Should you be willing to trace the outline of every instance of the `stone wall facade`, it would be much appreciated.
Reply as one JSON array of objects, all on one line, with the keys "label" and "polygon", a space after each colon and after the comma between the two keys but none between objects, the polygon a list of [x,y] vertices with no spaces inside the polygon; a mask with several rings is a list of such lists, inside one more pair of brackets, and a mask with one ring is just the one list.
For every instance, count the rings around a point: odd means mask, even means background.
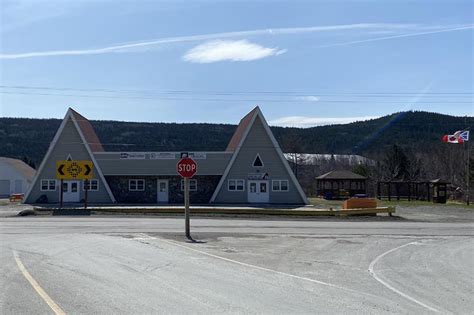
[{"label": "stone wall facade", "polygon": [[[184,204],[184,191],[181,191],[181,182],[182,178],[179,176],[105,176],[107,182],[118,203],[149,204],[157,204],[158,189],[157,184],[158,179],[164,180],[168,180],[168,192],[169,204]],[[221,178],[221,175],[211,175],[209,176],[195,176],[193,179],[197,180],[197,191],[190,191],[190,204],[208,204]],[[145,191],[129,191],[129,179],[141,179],[145,180]]]}]

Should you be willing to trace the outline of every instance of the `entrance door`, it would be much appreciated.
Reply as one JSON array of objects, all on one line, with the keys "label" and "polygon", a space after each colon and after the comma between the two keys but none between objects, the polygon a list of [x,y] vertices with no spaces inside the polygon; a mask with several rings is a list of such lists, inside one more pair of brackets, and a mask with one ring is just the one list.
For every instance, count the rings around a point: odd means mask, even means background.
[{"label": "entrance door", "polygon": [[157,202],[160,203],[168,203],[169,199],[168,186],[168,180],[158,180],[157,187],[158,192],[157,197]]},{"label": "entrance door", "polygon": [[248,202],[251,203],[268,203],[269,201],[269,196],[268,181],[258,180],[249,180],[248,183]]},{"label": "entrance door", "polygon": [[80,200],[80,192],[79,187],[80,187],[79,183],[81,182],[77,181],[64,181],[63,184],[63,201],[66,202],[79,202]]}]

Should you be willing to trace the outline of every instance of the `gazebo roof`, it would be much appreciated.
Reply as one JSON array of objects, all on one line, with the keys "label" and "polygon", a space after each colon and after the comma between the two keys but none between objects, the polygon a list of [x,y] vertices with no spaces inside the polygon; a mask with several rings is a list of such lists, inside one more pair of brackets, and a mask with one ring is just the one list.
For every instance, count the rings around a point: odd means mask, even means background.
[{"label": "gazebo roof", "polygon": [[363,180],[367,179],[367,178],[358,174],[345,170],[335,170],[322,175],[315,178],[320,180],[323,179],[352,180]]}]

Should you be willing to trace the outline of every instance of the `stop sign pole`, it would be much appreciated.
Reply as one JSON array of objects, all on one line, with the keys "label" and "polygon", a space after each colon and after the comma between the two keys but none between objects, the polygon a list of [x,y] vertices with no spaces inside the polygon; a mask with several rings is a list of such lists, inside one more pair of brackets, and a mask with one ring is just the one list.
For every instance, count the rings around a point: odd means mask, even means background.
[{"label": "stop sign pole", "polygon": [[197,163],[192,159],[187,157],[180,160],[177,165],[177,171],[180,176],[184,178],[184,195],[185,217],[185,234],[187,239],[192,240],[190,232],[190,213],[189,190],[189,179],[193,177],[197,171]]}]

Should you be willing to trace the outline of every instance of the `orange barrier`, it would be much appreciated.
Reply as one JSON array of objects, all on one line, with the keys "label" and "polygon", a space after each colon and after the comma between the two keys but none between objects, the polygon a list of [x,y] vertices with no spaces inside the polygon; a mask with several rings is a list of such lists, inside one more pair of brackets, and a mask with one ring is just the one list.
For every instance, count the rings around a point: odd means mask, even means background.
[{"label": "orange barrier", "polygon": [[344,201],[343,205],[343,209],[354,209],[377,208],[377,201],[376,199],[366,198],[352,198],[345,201]]}]

